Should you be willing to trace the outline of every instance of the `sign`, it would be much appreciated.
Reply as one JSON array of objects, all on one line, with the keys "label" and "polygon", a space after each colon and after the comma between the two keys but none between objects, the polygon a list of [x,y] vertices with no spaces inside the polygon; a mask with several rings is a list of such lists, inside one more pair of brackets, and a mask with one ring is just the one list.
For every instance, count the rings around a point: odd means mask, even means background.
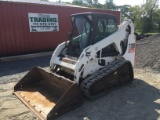
[{"label": "sign", "polygon": [[58,16],[57,14],[51,14],[35,13],[28,13],[28,17],[29,21],[30,32],[55,32],[59,31]]}]

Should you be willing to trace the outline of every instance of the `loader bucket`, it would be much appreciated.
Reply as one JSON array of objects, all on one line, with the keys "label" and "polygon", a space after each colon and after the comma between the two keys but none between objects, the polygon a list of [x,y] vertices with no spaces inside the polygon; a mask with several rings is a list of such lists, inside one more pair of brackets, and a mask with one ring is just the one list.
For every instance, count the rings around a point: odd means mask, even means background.
[{"label": "loader bucket", "polygon": [[35,67],[18,82],[14,87],[14,94],[27,106],[41,119],[53,120],[55,118],[65,113],[82,105],[82,100],[78,85],[74,82],[66,78],[60,76],[53,73],[50,73],[46,71],[39,67]]}]

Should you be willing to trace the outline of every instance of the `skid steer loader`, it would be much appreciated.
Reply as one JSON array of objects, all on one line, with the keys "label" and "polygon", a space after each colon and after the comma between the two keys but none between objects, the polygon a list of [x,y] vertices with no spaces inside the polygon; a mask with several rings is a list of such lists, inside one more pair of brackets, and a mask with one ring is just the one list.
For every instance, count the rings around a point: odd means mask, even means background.
[{"label": "skid steer loader", "polygon": [[90,99],[96,98],[108,91],[113,87],[127,83],[133,81],[133,70],[135,55],[135,48],[134,25],[130,19],[125,19],[123,23],[118,27],[116,17],[108,14],[98,13],[81,13],[71,15],[72,29],[70,34],[69,32],[69,40],[58,45],[54,52],[50,61],[50,67],[52,71],[48,72],[39,67],[34,68],[17,83],[14,88],[14,94],[23,102],[41,119],[53,119],[71,110],[76,108],[82,104],[82,95]]}]

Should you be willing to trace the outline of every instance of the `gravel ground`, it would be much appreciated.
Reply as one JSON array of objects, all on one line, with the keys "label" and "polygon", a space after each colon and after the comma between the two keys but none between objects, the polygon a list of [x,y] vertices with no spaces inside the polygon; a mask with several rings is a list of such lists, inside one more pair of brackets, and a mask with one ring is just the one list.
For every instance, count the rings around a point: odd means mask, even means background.
[{"label": "gravel ground", "polygon": [[45,68],[49,67],[49,63],[51,56],[46,56],[48,57],[42,57],[31,59],[17,61],[5,62],[0,62],[0,120],[21,120],[23,119],[26,120],[38,119],[25,105],[21,103],[19,99],[13,95],[12,96],[14,86],[27,72],[35,66],[39,66]]},{"label": "gravel ground", "polygon": [[[145,55],[138,52],[140,51],[147,50],[147,48],[142,48],[142,43],[143,45],[148,41],[143,40],[138,42],[137,48],[138,46],[137,56],[141,56],[141,58],[137,58],[138,63],[136,64],[135,75],[135,79],[132,84],[123,87],[117,88],[104,96],[94,100],[90,101],[84,98],[83,99],[83,105],[75,110],[68,113],[56,119],[58,120],[160,120],[160,71],[153,71],[151,65],[152,64],[147,65],[148,61],[144,62],[145,59],[148,60],[146,56],[142,56]],[[49,63],[51,56],[47,56],[49,57],[44,57],[25,60],[17,61],[6,62],[0,63],[0,120],[38,120],[34,113],[32,113],[16,96],[12,95],[14,86],[29,70],[35,66],[40,66],[44,68],[44,69],[48,69]],[[145,44],[151,44],[150,41]],[[146,69],[146,66],[150,68],[152,69]],[[156,46],[152,46],[152,50]]]},{"label": "gravel ground", "polygon": [[30,59],[22,60],[18,61],[4,62],[0,62],[0,84],[5,83],[13,82],[17,81],[17,78],[20,78],[26,74],[26,72],[30,70],[35,66],[39,66],[45,68],[43,67],[48,67],[49,65],[50,60],[51,56],[46,56],[48,57],[41,57]]},{"label": "gravel ground", "polygon": [[[126,86],[118,88],[100,98],[90,101],[84,98],[83,99],[83,105],[75,110],[68,113],[56,119],[59,120],[160,120],[160,84],[159,77],[160,79],[160,74],[151,73],[151,71],[147,72],[143,70],[136,69],[135,72],[135,79],[132,84],[130,84]],[[2,84],[0,84],[0,119],[3,120],[38,120],[34,113],[33,113],[23,104],[22,104],[20,100],[13,95],[12,94],[14,85],[16,84],[20,77],[21,78],[17,72],[15,79],[16,82],[10,82]]]},{"label": "gravel ground", "polygon": [[139,68],[150,68],[157,71],[160,71],[160,35],[154,35],[156,36],[151,36],[143,39],[139,41],[137,41],[136,46],[136,66],[134,67]]}]

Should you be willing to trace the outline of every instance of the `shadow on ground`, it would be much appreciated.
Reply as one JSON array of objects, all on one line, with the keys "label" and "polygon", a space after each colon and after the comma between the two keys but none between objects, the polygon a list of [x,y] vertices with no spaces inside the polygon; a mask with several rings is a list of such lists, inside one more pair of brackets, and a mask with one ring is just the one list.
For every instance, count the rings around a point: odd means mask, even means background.
[{"label": "shadow on ground", "polygon": [[[126,86],[115,89],[109,93],[104,96],[91,101],[88,100],[84,98],[84,102],[83,106],[60,117],[56,120],[83,120],[85,116],[86,117],[90,120],[159,120],[160,118],[160,92],[159,88],[157,88],[145,82],[145,80],[135,79],[133,83]],[[0,76],[10,75],[30,70],[32,67],[37,66],[45,67],[49,66],[50,56],[48,57],[36,58],[32,59],[17,61],[8,62],[4,63],[0,63]],[[6,118],[10,113],[3,117]],[[17,116],[14,117],[17,119]],[[10,101],[8,102],[12,102],[14,101]],[[1,117],[1,112],[0,115]]]},{"label": "shadow on ground", "polygon": [[90,120],[159,120],[160,118],[160,114],[158,113],[158,109],[160,112],[160,93],[158,89],[148,84],[142,80],[136,79],[133,83],[123,87],[117,88],[118,89],[112,91],[104,96],[99,98],[92,101],[85,99],[84,98],[84,102],[83,106],[77,109],[76,110],[64,115],[57,119],[58,120],[69,120],[67,119],[74,120],[81,120],[85,118],[83,117],[86,117]]},{"label": "shadow on ground", "polygon": [[35,66],[48,67],[49,65],[50,60],[51,56],[46,56],[48,57],[39,57],[30,59],[22,60],[15,61],[5,62],[0,62],[0,77],[3,76],[15,74],[23,72],[28,71]]}]

